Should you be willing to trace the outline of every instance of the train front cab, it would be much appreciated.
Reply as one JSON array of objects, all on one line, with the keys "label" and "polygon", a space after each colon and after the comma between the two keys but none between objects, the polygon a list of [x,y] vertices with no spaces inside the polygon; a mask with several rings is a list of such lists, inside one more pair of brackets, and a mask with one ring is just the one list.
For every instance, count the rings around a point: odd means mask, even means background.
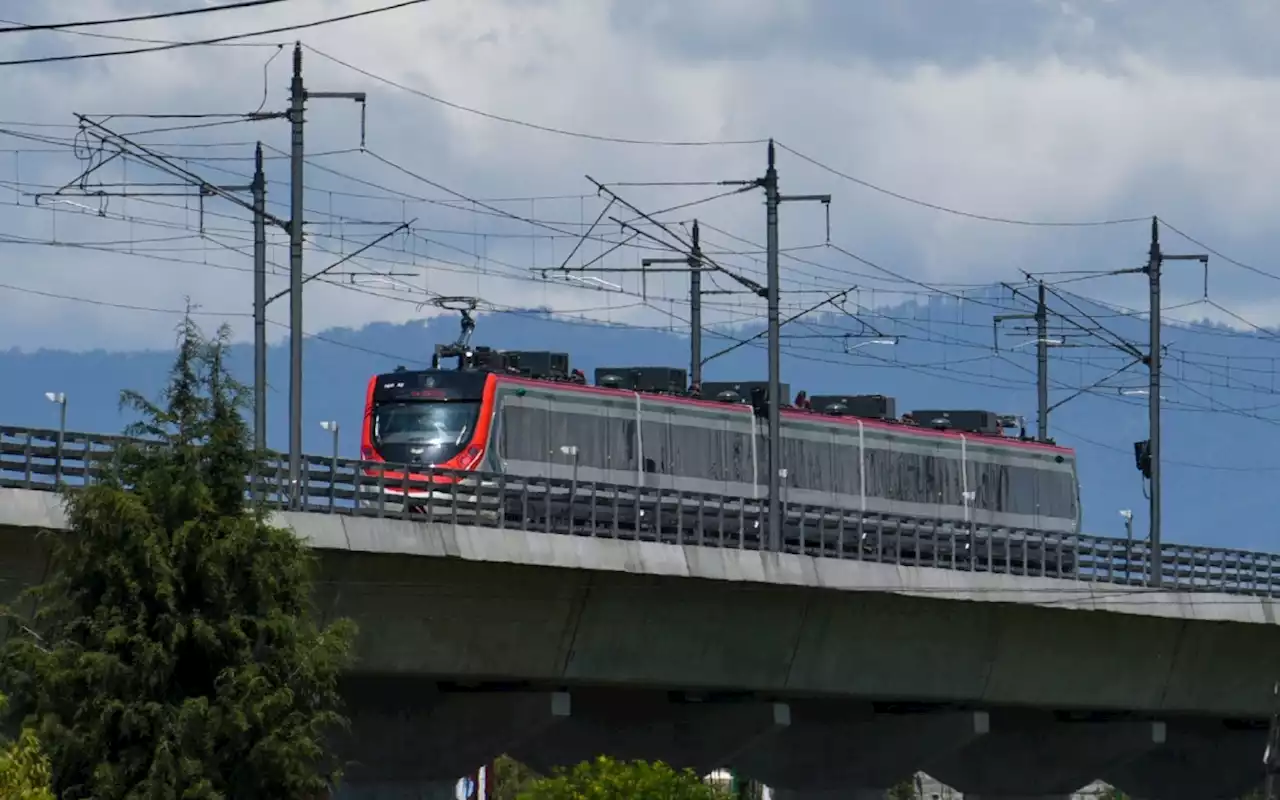
[{"label": "train front cab", "polygon": [[[370,485],[382,487],[381,496],[361,498],[360,508],[382,507],[393,512],[403,509],[407,495],[409,511],[425,512],[430,505],[434,510],[457,503],[476,504],[476,479],[472,474],[484,465],[491,423],[496,378],[488,373],[445,370],[404,371],[377,375],[369,381],[362,432],[361,460],[366,462],[362,472]],[[412,484],[406,493],[405,482]]]}]

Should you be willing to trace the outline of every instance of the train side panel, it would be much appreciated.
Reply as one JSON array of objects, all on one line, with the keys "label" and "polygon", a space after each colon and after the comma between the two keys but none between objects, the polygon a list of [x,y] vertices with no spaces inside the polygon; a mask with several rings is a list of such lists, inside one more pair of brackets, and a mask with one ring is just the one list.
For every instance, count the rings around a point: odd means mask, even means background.
[{"label": "train side panel", "polygon": [[[829,506],[989,526],[1006,526],[1067,533],[1078,531],[1080,515],[1074,456],[1055,449],[1011,446],[977,436],[942,436],[824,417],[801,418],[784,417],[782,462],[786,503]],[[672,402],[657,396],[604,394],[557,387],[498,382],[489,468],[515,475],[560,478],[754,498],[762,497],[767,457],[765,429],[748,409]]]}]

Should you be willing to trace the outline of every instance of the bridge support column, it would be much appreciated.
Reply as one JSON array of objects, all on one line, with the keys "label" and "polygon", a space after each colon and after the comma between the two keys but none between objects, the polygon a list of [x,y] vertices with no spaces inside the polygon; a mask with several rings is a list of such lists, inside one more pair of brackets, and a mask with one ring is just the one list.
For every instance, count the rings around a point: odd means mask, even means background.
[{"label": "bridge support column", "polygon": [[756,742],[767,741],[790,724],[790,710],[787,704],[732,698],[691,701],[663,692],[598,690],[573,691],[573,718],[543,738],[521,744],[510,751],[514,757],[543,772],[557,766],[569,766],[604,754],[620,760],[660,760],[677,768],[692,768],[701,774],[729,764],[738,752]]},{"label": "bridge support column", "polygon": [[970,797],[986,800],[1013,800],[1069,796],[1114,768],[1152,750],[1165,742],[1166,728],[1163,722],[1075,720],[1060,720],[1050,712],[1020,711],[993,711],[990,734],[966,747],[922,765],[923,771]]},{"label": "bridge support column", "polygon": [[1164,745],[1103,773],[1101,778],[1137,800],[1231,800],[1244,794],[1263,782],[1262,756],[1266,743],[1266,730],[1260,727],[1229,727],[1221,723],[1177,720],[1169,723],[1168,738]]},{"label": "bridge support column", "polygon": [[360,678],[351,680],[343,692],[347,699],[350,730],[338,746],[347,764],[345,781],[354,786],[399,786],[410,792],[437,780],[456,784],[456,780],[524,741],[545,735],[548,729],[570,717],[570,699],[567,693],[490,691],[441,692],[425,682],[395,678]]},{"label": "bridge support column", "polygon": [[924,761],[950,752],[986,734],[989,724],[987,712],[927,711],[878,711],[871,704],[830,701],[806,701],[794,703],[792,725],[772,742],[746,750],[731,764],[740,771],[771,786],[784,787],[794,792],[849,791],[848,787],[862,787],[882,795],[887,788],[914,774]]}]

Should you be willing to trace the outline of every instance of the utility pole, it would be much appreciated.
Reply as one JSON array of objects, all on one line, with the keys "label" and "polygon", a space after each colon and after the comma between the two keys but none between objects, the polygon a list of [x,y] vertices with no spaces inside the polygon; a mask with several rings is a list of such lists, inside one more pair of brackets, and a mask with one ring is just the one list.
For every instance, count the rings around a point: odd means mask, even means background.
[{"label": "utility pole", "polygon": [[[700,231],[696,218],[692,224],[689,254],[684,257],[671,257],[645,258],[641,260],[641,272],[648,272],[651,266],[659,264],[686,264],[690,277],[690,384],[700,386],[702,379],[701,339],[702,335],[701,308],[701,271],[705,269],[700,244]],[[660,271],[676,271],[674,270],[656,270]]]},{"label": "utility pole", "polygon": [[290,430],[289,435],[289,508],[296,508],[299,497],[301,465],[302,433],[302,408],[303,306],[302,287],[303,273],[304,129],[304,115],[306,95],[302,74],[302,50],[298,41],[293,54],[293,71],[290,89],[290,104],[288,118],[291,124],[291,192],[289,229],[290,275],[290,376],[288,389]]},{"label": "utility pole", "polygon": [[768,141],[766,173],[755,183],[766,191],[766,249],[768,340],[768,502],[768,548],[776,552],[782,550],[781,451],[780,408],[782,402],[780,372],[780,314],[779,303],[780,289],[778,211],[779,205],[784,202],[815,201],[830,207],[831,194],[785,196],[780,194],[774,140]]},{"label": "utility pole", "polygon": [[1041,281],[1038,286],[1037,305],[1035,315],[1037,342],[1037,440],[1042,443],[1047,442],[1049,437],[1048,420],[1048,342],[1046,290],[1044,285]]},{"label": "utility pole", "polygon": [[[266,448],[266,414],[267,352],[265,323],[266,295],[266,188],[262,144],[258,142],[255,151],[255,170],[251,186],[254,217],[253,225],[254,251],[254,412],[255,448],[260,455]],[[255,485],[255,494],[260,490]]]},{"label": "utility pole", "polygon": [[1151,567],[1151,587],[1162,586],[1163,568],[1161,530],[1162,491],[1161,458],[1161,386],[1162,356],[1161,333],[1161,274],[1163,262],[1170,260],[1194,260],[1205,264],[1206,295],[1208,254],[1173,255],[1162,253],[1159,241],[1159,222],[1157,217],[1152,217],[1149,262],[1143,271],[1148,275],[1149,295],[1149,352],[1145,358],[1149,371],[1148,403],[1149,419],[1149,440],[1147,444],[1147,457],[1149,464],[1149,535]]},{"label": "utility pole", "polygon": [[[362,92],[311,92],[305,89],[302,71],[302,46],[296,41],[293,56],[293,69],[290,87],[290,104],[287,117],[291,124],[291,190],[289,231],[290,239],[290,307],[289,460],[290,508],[296,508],[300,497],[303,406],[302,402],[303,316],[302,286],[305,281],[303,274],[304,204],[304,146],[305,104],[308,99],[349,99],[365,105],[367,95]],[[364,141],[362,120],[362,147]]]},{"label": "utility pole", "polygon": [[702,261],[699,224],[695,218],[692,225],[691,236],[692,244],[689,262],[690,270],[690,292],[691,360],[691,382],[700,387],[702,383],[702,289],[701,279]]},{"label": "utility pole", "polygon": [[781,451],[780,409],[781,405],[780,356],[780,284],[778,214],[780,200],[774,141],[770,139],[767,152],[767,167],[763,182],[766,198],[766,249],[768,414],[767,423],[768,437],[767,460],[768,482],[768,547],[772,552],[782,551]]},{"label": "utility pole", "polygon": [[1149,385],[1148,390],[1150,479],[1149,500],[1149,539],[1151,551],[1151,586],[1161,587],[1163,573],[1161,531],[1161,405],[1160,400],[1161,376],[1161,270],[1163,258],[1159,242],[1158,220],[1153,216],[1148,266],[1146,270],[1149,280],[1149,351],[1147,361],[1149,369]]},{"label": "utility pole", "polygon": [[[1048,313],[1045,284],[1039,281],[1035,313],[1029,314],[1013,314],[997,315],[993,317],[993,326],[995,330],[995,349],[999,351],[999,327],[1002,322],[1012,320],[1033,320],[1036,324],[1037,379],[1037,441],[1043,443],[1049,442],[1048,416],[1050,411],[1048,385],[1048,349],[1051,343],[1048,337]],[[1014,289],[1014,295],[1020,294]]]}]

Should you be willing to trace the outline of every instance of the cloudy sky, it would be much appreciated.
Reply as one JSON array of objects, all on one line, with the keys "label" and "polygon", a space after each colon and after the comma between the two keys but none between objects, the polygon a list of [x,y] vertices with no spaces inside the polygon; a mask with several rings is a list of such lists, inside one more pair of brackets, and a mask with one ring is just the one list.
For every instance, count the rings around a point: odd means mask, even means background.
[{"label": "cloudy sky", "polygon": [[[224,197],[206,197],[134,157],[111,159],[78,185],[76,177],[114,152],[75,124],[80,112],[215,185],[247,184],[255,140],[267,146],[270,211],[288,217],[287,122],[241,122],[231,115],[285,108],[293,40],[301,37],[309,90],[368,92],[362,152],[360,107],[350,101],[312,99],[307,112],[307,273],[390,234],[306,289],[307,331],[438,313],[421,303],[438,295],[477,295],[488,309],[534,306],[645,325],[678,325],[688,314],[682,275],[633,273],[643,256],[674,256],[646,235],[611,250],[629,235],[608,217],[633,220],[638,214],[616,204],[580,245],[578,239],[604,207],[587,175],[605,183],[700,183],[614,187],[633,206],[652,213],[726,192],[716,181],[757,178],[765,167],[765,138],[776,137],[783,193],[831,193],[830,218],[820,204],[784,204],[781,229],[787,308],[800,309],[853,284],[861,305],[897,302],[905,290],[1023,280],[1023,269],[1065,276],[1140,266],[1146,256],[1149,222],[1061,227],[982,220],[914,204],[861,184],[980,216],[1035,222],[1100,222],[1159,216],[1228,257],[1277,274],[1275,210],[1280,189],[1280,71],[1275,52],[1280,6],[1268,0],[968,0],[436,0],[362,19],[205,47],[79,61],[0,65],[0,347],[133,348],[168,344],[172,315],[58,299],[57,294],[123,306],[174,309],[190,299],[247,338],[252,298],[250,214]],[[289,0],[260,8],[72,31],[0,32],[0,62],[147,46],[292,25],[391,4],[391,0]],[[1258,324],[1278,323],[1277,281],[1214,256],[1206,306],[1203,274],[1191,263],[1170,264],[1166,302],[1185,318],[1231,319],[1220,307]],[[727,271],[762,282],[763,204],[758,190],[659,214],[680,237],[697,216],[706,248]],[[41,24],[143,13],[174,8],[157,0],[52,4],[0,0],[0,24]],[[1142,275],[1076,281],[1079,293],[1129,307],[1146,304]],[[741,293],[708,297],[712,320],[757,317],[760,303]],[[285,289],[286,238],[271,228],[269,293]],[[1203,250],[1166,228],[1162,237],[1171,253]],[[605,271],[541,277],[540,270],[585,264]],[[557,133],[457,109],[439,100],[561,131]],[[286,297],[269,309],[273,322],[287,320]],[[738,289],[734,280],[719,275],[708,288]],[[640,220],[637,226],[661,240],[669,235]]]}]

